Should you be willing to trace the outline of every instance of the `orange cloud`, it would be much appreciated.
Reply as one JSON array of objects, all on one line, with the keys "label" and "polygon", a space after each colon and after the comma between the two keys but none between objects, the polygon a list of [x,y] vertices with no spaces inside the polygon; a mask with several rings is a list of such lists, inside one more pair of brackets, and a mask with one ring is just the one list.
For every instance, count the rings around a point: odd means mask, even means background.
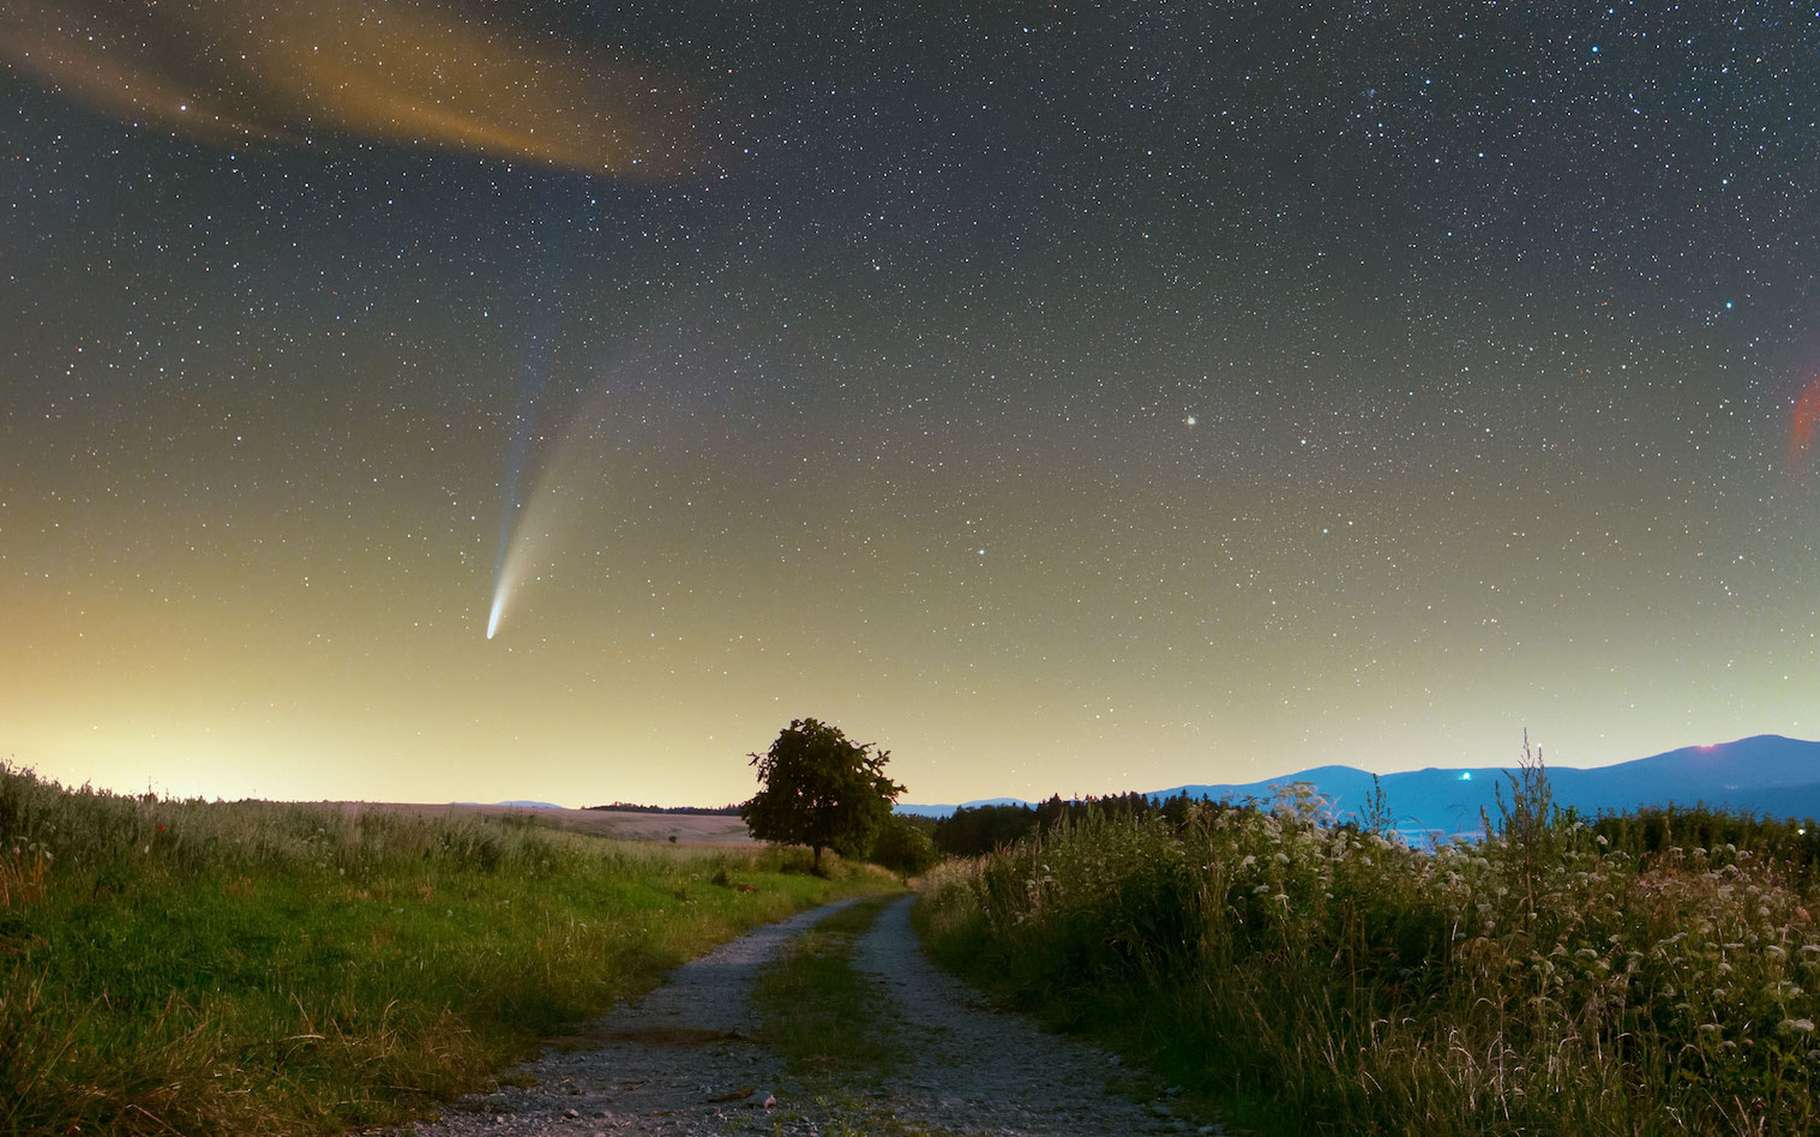
[{"label": "orange cloud", "polygon": [[0,57],[74,99],[130,121],[157,124],[212,143],[257,140],[305,144],[328,132],[624,177],[667,178],[687,174],[698,161],[692,131],[693,99],[678,79],[580,45],[397,0],[200,0],[179,10],[138,0],[12,0],[0,8]]}]

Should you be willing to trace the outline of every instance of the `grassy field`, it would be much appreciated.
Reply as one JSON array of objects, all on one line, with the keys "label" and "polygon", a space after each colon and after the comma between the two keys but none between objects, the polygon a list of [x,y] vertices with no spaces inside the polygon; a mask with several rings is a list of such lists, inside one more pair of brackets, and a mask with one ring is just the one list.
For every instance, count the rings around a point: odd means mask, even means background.
[{"label": "grassy field", "polygon": [[446,818],[257,803],[203,804],[68,791],[17,769],[0,768],[0,1134],[318,1134],[411,1116],[477,1086],[555,1032],[653,984],[666,969],[750,927],[837,896],[896,887],[882,872],[840,865],[831,881],[802,872],[807,855],[624,845],[505,819]]},{"label": "grassy field", "polygon": [[[974,862],[954,862],[932,874],[917,918],[926,941],[942,962],[1063,1026],[1088,1032],[1144,1059],[1245,1130],[1275,1133],[1388,1134],[1793,1134],[1820,1130],[1820,932],[1812,918],[1820,898],[1805,867],[1734,844],[1697,845],[1687,838],[1716,830],[1709,815],[1603,827],[1615,835],[1650,832],[1633,848],[1548,809],[1546,780],[1532,773],[1518,789],[1499,839],[1420,852],[1378,833],[1317,824],[1318,803],[1293,795],[1262,811],[1205,807],[1182,825],[1091,817]],[[1769,846],[1809,836],[1791,824]]]},{"label": "grassy field", "polygon": [[659,842],[689,846],[724,846],[750,850],[762,845],[751,837],[742,817],[714,814],[669,814],[597,809],[529,808],[490,804],[458,803],[445,804],[324,802],[323,806],[356,813],[377,810],[421,816],[490,819],[531,819],[541,827],[566,830],[586,835],[633,842]]}]

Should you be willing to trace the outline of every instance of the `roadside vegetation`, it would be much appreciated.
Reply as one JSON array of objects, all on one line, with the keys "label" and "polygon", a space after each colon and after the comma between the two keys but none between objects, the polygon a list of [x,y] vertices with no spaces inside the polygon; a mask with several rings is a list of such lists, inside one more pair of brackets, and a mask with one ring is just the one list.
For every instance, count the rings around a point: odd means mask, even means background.
[{"label": "roadside vegetation", "polygon": [[1062,1026],[1091,1033],[1152,1065],[1242,1128],[1267,1132],[1351,1134],[1783,1134],[1820,1130],[1820,934],[1809,825],[1769,823],[1686,809],[1588,822],[1553,810],[1540,761],[1525,761],[1484,841],[1421,851],[1398,841],[1380,804],[1362,823],[1335,825],[1302,787],[1261,808],[1198,805],[1178,819],[1086,812],[978,859],[951,862],[931,872],[917,918],[927,943],[941,961]]},{"label": "roadside vegetation", "polygon": [[885,873],[831,858],[815,876],[806,850],[702,851],[626,844],[540,828],[525,819],[454,818],[262,803],[203,804],[69,789],[0,765],[0,1134],[304,1134],[400,1120],[479,1086],[552,1034],[654,984],[665,970],[751,927],[841,895],[895,888]]}]

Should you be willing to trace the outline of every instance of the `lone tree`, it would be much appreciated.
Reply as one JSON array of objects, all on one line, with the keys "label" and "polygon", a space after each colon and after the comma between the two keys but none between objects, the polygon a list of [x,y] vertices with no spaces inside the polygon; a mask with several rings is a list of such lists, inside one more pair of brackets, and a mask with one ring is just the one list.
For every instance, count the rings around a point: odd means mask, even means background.
[{"label": "lone tree", "polygon": [[808,845],[813,850],[815,871],[820,872],[823,849],[831,849],[843,855],[864,855],[877,831],[889,817],[896,796],[905,789],[882,773],[890,755],[870,744],[855,744],[838,728],[814,719],[793,720],[779,735],[766,753],[749,755],[763,788],[742,806],[741,814],[753,835],[761,840]]}]

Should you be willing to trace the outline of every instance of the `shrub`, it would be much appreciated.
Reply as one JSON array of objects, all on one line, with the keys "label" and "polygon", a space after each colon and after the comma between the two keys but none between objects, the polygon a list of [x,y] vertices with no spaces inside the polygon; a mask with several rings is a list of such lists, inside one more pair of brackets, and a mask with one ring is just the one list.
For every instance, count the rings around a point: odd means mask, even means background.
[{"label": "shrub", "polygon": [[940,855],[930,837],[923,829],[907,818],[893,815],[883,824],[874,838],[869,860],[905,877],[919,875],[940,861]]}]

